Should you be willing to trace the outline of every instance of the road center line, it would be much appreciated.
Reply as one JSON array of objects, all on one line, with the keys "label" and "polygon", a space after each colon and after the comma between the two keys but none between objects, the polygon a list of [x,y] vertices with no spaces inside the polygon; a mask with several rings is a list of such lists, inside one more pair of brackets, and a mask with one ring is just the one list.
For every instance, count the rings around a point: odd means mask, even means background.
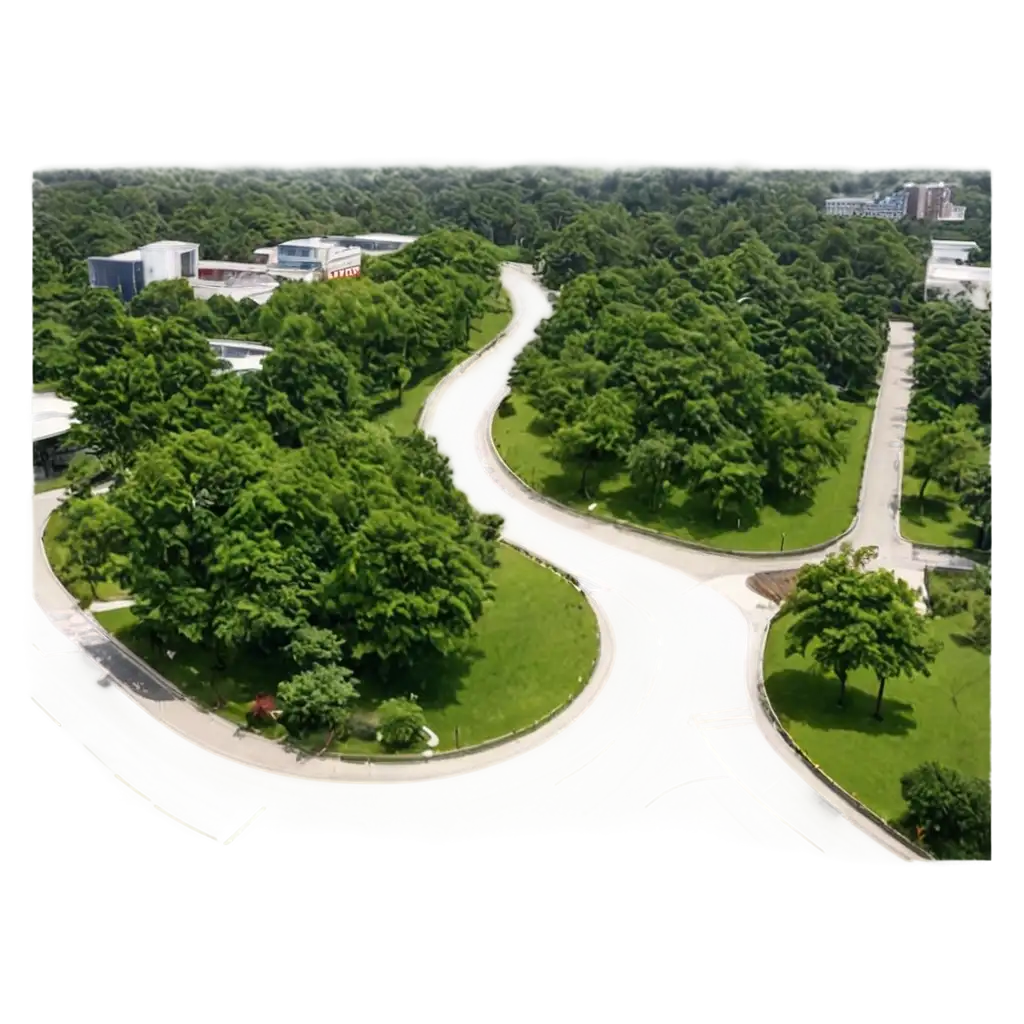
[{"label": "road center line", "polygon": [[722,769],[754,803],[797,836],[808,846],[817,853],[824,853],[820,846],[803,834],[801,830],[787,821],[775,809],[764,802],[729,766],[725,759],[715,749],[711,741],[702,729],[698,728],[697,733],[705,743],[713,758],[718,762]]},{"label": "road center line", "polygon": [[239,826],[224,837],[224,846],[229,846],[233,843],[237,843],[266,813],[266,806],[258,807]]},{"label": "road center line", "polygon": [[32,710],[38,715],[42,715],[51,726],[55,729],[62,729],[63,725],[57,717],[51,711],[47,711],[34,696],[32,699]]},{"label": "road center line", "polygon": [[674,785],[670,785],[668,789],[659,794],[651,800],[643,810],[649,811],[659,800],[663,800],[680,790],[685,790],[686,786],[691,785],[696,785],[701,782],[727,782],[731,780],[728,775],[704,775],[699,778],[689,778],[684,782],[678,782]]},{"label": "road center line", "polygon": [[559,785],[578,775],[583,771],[602,759],[615,744],[613,739],[608,741],[604,748],[599,754],[595,754],[590,760],[573,771],[571,771],[565,776],[559,779],[555,784]]},{"label": "road center line", "polygon": [[[200,836],[209,842],[212,838],[202,828],[198,828],[192,823],[171,813],[167,808],[155,803],[140,790],[133,785],[123,775],[115,774],[111,776],[120,786],[136,797],[143,805],[151,805],[153,809],[147,815],[152,819],[154,815],[173,822],[196,836]],[[145,814],[145,806],[139,809]]]}]

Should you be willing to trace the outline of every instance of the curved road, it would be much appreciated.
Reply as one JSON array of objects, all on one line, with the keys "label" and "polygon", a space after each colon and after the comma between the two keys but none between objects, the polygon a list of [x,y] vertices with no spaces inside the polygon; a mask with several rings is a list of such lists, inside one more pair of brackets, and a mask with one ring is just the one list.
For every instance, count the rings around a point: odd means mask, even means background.
[{"label": "curved road", "polygon": [[[501,342],[448,377],[430,398],[421,424],[451,459],[455,481],[477,508],[505,516],[505,537],[579,578],[598,611],[602,628],[602,657],[593,683],[567,713],[522,741],[480,755],[419,765],[370,766],[314,759],[304,761],[152,687],[94,631],[52,578],[37,544],[36,591],[40,605],[34,638],[37,654],[33,697],[43,712],[87,747],[136,796],[217,843],[335,831],[344,836],[435,829],[447,836],[529,828],[670,833],[695,855],[780,853],[795,856],[892,861],[909,855],[815,780],[757,713],[754,692],[760,640],[773,608],[743,586],[751,571],[806,561],[799,557],[750,559],[690,550],[551,507],[506,475],[490,444],[489,423],[515,357],[550,310],[545,293],[525,267],[506,266],[502,276],[515,308],[513,320]],[[899,425],[898,386],[892,411],[881,397],[855,542],[885,519],[884,561],[905,573],[924,568],[911,546],[900,540],[882,491],[893,486],[892,454],[878,440]],[[60,497],[50,492],[35,499],[37,529]],[[885,372],[906,373],[895,338]],[[138,691],[111,684],[104,666]]]}]

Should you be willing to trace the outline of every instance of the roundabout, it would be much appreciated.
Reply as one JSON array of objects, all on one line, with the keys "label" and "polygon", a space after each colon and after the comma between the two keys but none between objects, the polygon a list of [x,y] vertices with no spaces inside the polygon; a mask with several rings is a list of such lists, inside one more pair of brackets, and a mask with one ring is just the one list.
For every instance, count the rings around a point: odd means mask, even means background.
[{"label": "roundabout", "polygon": [[[814,778],[768,723],[756,697],[761,645],[774,607],[744,586],[750,573],[805,562],[809,556],[749,557],[703,552],[562,509],[524,488],[500,462],[490,436],[491,415],[504,395],[512,363],[551,308],[545,291],[525,266],[506,265],[501,276],[513,303],[513,320],[498,342],[462,364],[439,384],[426,404],[420,424],[450,460],[455,483],[479,511],[503,515],[505,540],[577,579],[598,615],[602,652],[593,679],[568,709],[522,738],[472,754],[410,763],[358,763],[297,757],[153,685],[72,602],[50,573],[37,539],[34,700],[51,719],[86,747],[115,778],[172,819],[215,842],[256,841],[312,828],[385,835],[412,829],[450,835],[530,828],[672,833],[696,856],[721,852],[756,858],[760,852],[868,861],[914,856]],[[892,452],[877,435],[880,421],[890,431],[886,395],[880,394],[853,542],[879,544],[882,563],[908,575],[924,571],[911,545],[901,544],[889,510]],[[35,498],[37,535],[61,496],[50,493]],[[884,544],[867,537],[885,530]]]}]

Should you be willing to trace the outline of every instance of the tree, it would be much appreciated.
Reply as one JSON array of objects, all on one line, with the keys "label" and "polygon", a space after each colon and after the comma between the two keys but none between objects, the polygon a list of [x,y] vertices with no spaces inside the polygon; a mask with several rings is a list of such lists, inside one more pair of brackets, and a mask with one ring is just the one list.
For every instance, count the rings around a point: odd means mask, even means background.
[{"label": "tree", "polygon": [[991,647],[991,597],[986,593],[975,599],[973,606],[973,622],[971,634],[971,642],[981,650],[989,651]]},{"label": "tree", "polygon": [[650,436],[638,442],[631,448],[627,457],[627,463],[632,483],[638,488],[647,491],[651,509],[656,510],[661,503],[667,484],[678,461],[677,451],[669,438],[658,436]]},{"label": "tree", "polygon": [[924,845],[940,859],[991,859],[991,788],[988,779],[968,777],[957,771],[934,762],[928,762],[901,776],[901,789],[907,808],[903,821],[909,827],[923,830]]},{"label": "tree", "polygon": [[331,630],[309,626],[305,626],[297,630],[287,648],[288,655],[301,669],[308,669],[323,664],[333,664],[341,661],[345,638]]},{"label": "tree", "polygon": [[797,576],[793,590],[785,603],[785,612],[795,617],[788,631],[787,654],[805,654],[811,647],[811,656],[824,671],[832,673],[839,681],[838,705],[844,706],[846,685],[849,674],[864,663],[864,650],[871,637],[871,625],[859,600],[858,586],[867,563],[877,555],[877,548],[865,547],[855,550],[845,542],[839,552],[819,562],[803,566]]},{"label": "tree", "polygon": [[743,437],[734,436],[714,448],[701,444],[692,446],[686,455],[684,463],[687,487],[692,493],[703,495],[709,502],[719,523],[728,515],[741,518],[757,512],[762,502],[762,480],[765,469],[753,460],[753,448],[749,440]]},{"label": "tree", "polygon": [[958,499],[960,505],[978,528],[977,547],[986,551],[991,545],[992,510],[991,467],[990,463],[986,462],[966,475],[964,479],[964,488]]},{"label": "tree", "polygon": [[600,459],[625,456],[633,436],[632,411],[624,398],[612,388],[601,392],[588,401],[579,418],[558,430],[552,440],[560,461],[577,460],[583,464],[579,492],[586,495],[586,480],[589,469]]},{"label": "tree", "polygon": [[977,419],[975,412],[972,417],[968,407],[964,407],[964,411],[942,419],[927,428],[916,445],[911,470],[913,474],[922,480],[918,498],[923,498],[928,483],[934,480],[943,486],[958,490],[970,480],[986,460],[985,451],[974,430]]},{"label": "tree", "polygon": [[863,663],[875,673],[879,685],[873,717],[882,721],[881,706],[887,680],[916,672],[927,676],[941,645],[931,636],[928,621],[916,609],[917,595],[908,583],[888,570],[880,569],[862,575],[860,603],[869,616],[870,632],[862,648]]},{"label": "tree", "polygon": [[493,591],[490,574],[477,552],[461,538],[454,522],[431,509],[396,500],[389,508],[378,504],[349,538],[336,569],[329,574],[324,591],[327,612],[335,618],[348,639],[354,659],[373,658],[384,672],[394,664],[408,665],[431,649],[444,654],[473,629]]},{"label": "tree", "polygon": [[782,494],[808,498],[813,496],[826,469],[839,467],[846,452],[838,438],[848,421],[834,404],[811,400],[799,401],[781,396],[769,409],[766,428],[762,439],[767,455],[767,480],[776,491]]},{"label": "tree", "polygon": [[349,669],[338,665],[320,665],[310,670],[297,674],[279,686],[277,695],[281,710],[280,720],[291,733],[302,736],[315,731],[325,731],[331,736],[342,729],[352,704],[358,697],[354,676]]},{"label": "tree", "polygon": [[873,717],[881,720],[881,705],[887,680],[917,671],[927,675],[939,647],[931,637],[926,620],[916,610],[916,594],[907,583],[887,570],[865,571],[865,566],[878,553],[876,548],[855,549],[844,543],[838,553],[801,569],[785,608],[797,617],[789,631],[788,653],[809,651],[823,669],[835,675],[840,682],[839,703],[843,704],[848,674],[860,666],[873,670],[880,683]]},{"label": "tree", "polygon": [[68,566],[73,574],[87,583],[94,599],[98,583],[112,574],[118,575],[123,564],[123,555],[127,550],[133,534],[133,524],[129,516],[100,497],[85,497],[69,501],[64,508],[64,515],[67,523],[64,538],[69,554]]},{"label": "tree", "polygon": [[423,727],[427,724],[421,707],[411,698],[396,697],[382,703],[378,709],[381,743],[388,751],[410,747],[422,734]]}]

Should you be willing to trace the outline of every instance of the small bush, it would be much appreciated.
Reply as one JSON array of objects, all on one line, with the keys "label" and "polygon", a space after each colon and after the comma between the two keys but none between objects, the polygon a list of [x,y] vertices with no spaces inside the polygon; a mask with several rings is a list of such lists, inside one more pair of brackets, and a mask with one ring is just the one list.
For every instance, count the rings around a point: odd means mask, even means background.
[{"label": "small bush", "polygon": [[411,699],[405,698],[394,698],[381,704],[378,710],[380,724],[381,742],[385,749],[394,750],[409,748],[422,737],[422,728],[426,723],[422,708]]},{"label": "small bush", "polygon": [[270,694],[259,694],[251,703],[247,713],[247,717],[250,723],[255,725],[264,724],[273,720],[273,714],[277,706],[274,696]]},{"label": "small bush", "polygon": [[297,675],[278,687],[278,697],[282,708],[281,722],[293,735],[302,736],[319,731],[339,733],[347,720],[350,705],[358,698],[358,692],[353,684],[353,675],[346,667],[321,665],[311,670]]}]

